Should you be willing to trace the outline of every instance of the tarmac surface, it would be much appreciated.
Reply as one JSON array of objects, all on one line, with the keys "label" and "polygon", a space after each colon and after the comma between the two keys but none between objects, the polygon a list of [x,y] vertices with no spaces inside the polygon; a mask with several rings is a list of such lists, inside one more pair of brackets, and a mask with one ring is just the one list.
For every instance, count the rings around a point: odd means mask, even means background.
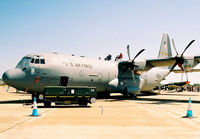
[{"label": "tarmac surface", "polygon": [[[181,93],[173,92],[163,92],[159,95],[147,96],[141,96],[136,99],[126,99],[119,96],[112,97],[111,99],[99,99],[95,104],[91,104],[87,107],[78,107],[75,105],[71,106],[67,105],[55,105],[53,104],[51,108],[45,108],[42,104],[38,104],[38,111],[41,116],[35,117],[30,116],[32,113],[32,105],[27,105],[24,100],[30,101],[30,94],[16,93],[15,89],[11,88],[6,92],[7,86],[3,87],[0,87],[0,138],[11,139],[25,139],[48,138],[71,138],[101,138],[124,138],[152,138],[157,139],[162,138],[174,138],[178,139],[191,138],[200,138],[200,97],[199,93],[193,92],[185,92]],[[194,118],[182,118],[186,115],[188,106],[188,101],[191,96],[192,100],[192,109]]]}]

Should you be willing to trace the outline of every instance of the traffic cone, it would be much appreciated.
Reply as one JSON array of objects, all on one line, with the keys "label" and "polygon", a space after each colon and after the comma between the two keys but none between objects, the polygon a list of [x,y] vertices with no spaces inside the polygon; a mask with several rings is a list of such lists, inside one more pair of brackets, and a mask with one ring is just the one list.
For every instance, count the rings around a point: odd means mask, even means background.
[{"label": "traffic cone", "polygon": [[37,107],[36,97],[34,97],[33,109],[32,116],[38,116],[38,112]]},{"label": "traffic cone", "polygon": [[192,109],[191,102],[191,98],[189,98],[188,108],[186,118],[193,118]]}]

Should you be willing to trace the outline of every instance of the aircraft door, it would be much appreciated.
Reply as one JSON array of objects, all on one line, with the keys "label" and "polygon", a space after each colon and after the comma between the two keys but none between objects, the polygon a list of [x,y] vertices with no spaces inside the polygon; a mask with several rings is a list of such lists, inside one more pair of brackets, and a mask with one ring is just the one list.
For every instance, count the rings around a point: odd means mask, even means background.
[{"label": "aircraft door", "polygon": [[101,81],[103,80],[103,74],[102,73],[98,73],[98,80]]},{"label": "aircraft door", "polygon": [[60,79],[60,86],[67,86],[69,78],[66,76],[61,76]]}]

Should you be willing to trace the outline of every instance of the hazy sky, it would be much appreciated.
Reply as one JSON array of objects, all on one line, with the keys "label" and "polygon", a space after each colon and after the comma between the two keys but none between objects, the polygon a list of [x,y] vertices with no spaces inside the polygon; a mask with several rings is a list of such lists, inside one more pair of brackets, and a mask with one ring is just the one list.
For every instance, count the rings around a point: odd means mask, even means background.
[{"label": "hazy sky", "polygon": [[[193,39],[197,40],[188,50],[185,54],[200,55],[200,0],[115,0],[0,0],[0,77],[6,69],[14,68],[19,61],[24,55],[35,52],[56,52],[69,54],[82,55],[93,58],[104,57],[109,53],[114,57],[121,52],[124,54],[124,59],[127,59],[126,49],[126,45],[130,43],[131,56],[134,57],[137,52],[142,48],[146,49],[139,58],[157,58],[163,31],[164,32],[168,33],[170,37],[175,39],[176,46],[179,52],[181,53],[189,42]],[[200,82],[200,73],[189,74],[189,79],[193,82]],[[168,81],[180,81],[181,75],[171,74],[167,80]]]}]

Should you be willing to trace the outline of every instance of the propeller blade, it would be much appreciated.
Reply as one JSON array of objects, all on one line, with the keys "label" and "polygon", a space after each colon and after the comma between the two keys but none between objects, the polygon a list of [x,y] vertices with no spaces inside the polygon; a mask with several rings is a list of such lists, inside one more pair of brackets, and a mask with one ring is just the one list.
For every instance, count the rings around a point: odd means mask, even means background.
[{"label": "propeller blade", "polygon": [[187,81],[188,83],[188,76],[186,71],[185,73]]},{"label": "propeller blade", "polygon": [[192,40],[187,46],[183,52],[182,53],[181,55],[182,57],[185,52],[189,47],[195,40]]},{"label": "propeller blade", "polygon": [[174,65],[172,67],[169,73],[176,67],[178,63],[177,64],[177,60]]},{"label": "propeller blade", "polygon": [[120,75],[121,76],[127,71],[130,66],[127,66],[122,72]]},{"label": "propeller blade", "polygon": [[174,39],[172,39],[172,43],[175,51],[177,55],[178,55],[178,54],[177,50],[175,46]]},{"label": "propeller blade", "polygon": [[183,81],[183,73],[181,73],[181,81]]},{"label": "propeller blade", "polygon": [[136,83],[134,71],[132,70],[131,69],[132,79],[133,77],[133,82]]},{"label": "propeller blade", "polygon": [[184,65],[182,64],[183,69],[186,76],[187,81],[188,83],[188,78],[187,71],[185,69]]},{"label": "propeller blade", "polygon": [[127,52],[129,60],[131,59],[130,56],[129,44],[128,46],[127,44]]},{"label": "propeller blade", "polygon": [[133,61],[142,53],[145,49],[141,49],[143,50],[140,50],[134,58]]},{"label": "propeller blade", "polygon": [[[146,49],[143,49],[139,51],[132,61],[132,62],[131,66],[130,64],[126,66],[126,67],[122,72],[120,75],[121,77],[130,67],[131,69],[131,70],[134,82],[135,82],[134,68],[135,64],[134,66],[134,60]],[[131,59],[130,56],[129,44],[128,46],[127,44],[127,50],[129,61]]]},{"label": "propeller blade", "polygon": [[[134,57],[134,59],[132,60],[132,64],[131,65],[127,65],[127,67],[122,71],[122,73],[120,74],[121,77],[130,68],[134,71],[134,67],[135,65],[134,65],[134,61],[145,49],[143,49],[138,52],[137,55]],[[129,45],[127,46],[127,52],[128,52],[129,59],[130,58],[130,53],[129,53]],[[130,60],[130,59],[129,60]]]}]

